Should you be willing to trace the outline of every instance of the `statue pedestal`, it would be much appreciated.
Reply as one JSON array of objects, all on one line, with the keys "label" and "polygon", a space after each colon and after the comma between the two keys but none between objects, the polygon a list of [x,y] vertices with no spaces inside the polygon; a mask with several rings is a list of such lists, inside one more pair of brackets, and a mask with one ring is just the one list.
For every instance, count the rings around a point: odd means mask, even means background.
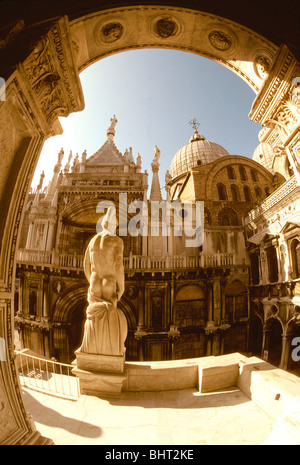
[{"label": "statue pedestal", "polygon": [[75,376],[79,379],[80,390],[81,394],[102,397],[121,397],[124,381],[126,380],[127,376],[125,372],[125,352],[122,356],[99,354],[90,354],[76,351],[76,364],[72,371]]}]

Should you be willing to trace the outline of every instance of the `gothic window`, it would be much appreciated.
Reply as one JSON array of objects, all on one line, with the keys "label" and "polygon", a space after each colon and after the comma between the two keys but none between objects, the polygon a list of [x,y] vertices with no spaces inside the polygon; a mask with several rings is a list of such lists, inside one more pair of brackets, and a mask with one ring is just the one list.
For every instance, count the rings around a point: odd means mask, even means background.
[{"label": "gothic window", "polygon": [[269,197],[270,193],[269,187],[265,187],[265,193],[267,197],[268,195]]},{"label": "gothic window", "polygon": [[256,199],[258,200],[262,200],[262,192],[260,188],[258,187],[256,187],[255,190]]},{"label": "gothic window", "polygon": [[240,164],[239,169],[240,177],[242,181],[247,181],[247,176],[246,171],[243,165],[242,167]]},{"label": "gothic window", "polygon": [[267,248],[267,258],[268,268],[269,278],[269,282],[273,283],[278,281],[278,266],[277,255],[275,246],[272,246]]},{"label": "gothic window", "polygon": [[251,175],[253,182],[259,182],[259,179],[257,173],[253,168],[251,171]]},{"label": "gothic window", "polygon": [[175,312],[175,323],[178,328],[187,327],[204,326],[206,320],[208,316],[207,313],[207,302],[206,297],[203,291],[199,286],[195,285],[187,285],[180,289],[176,295]]},{"label": "gothic window", "polygon": [[240,201],[239,189],[238,188],[236,185],[231,185],[231,188],[232,200],[237,202]]},{"label": "gothic window", "polygon": [[218,190],[219,200],[227,200],[227,193],[226,186],[222,183],[218,183],[217,188]]},{"label": "gothic window", "polygon": [[219,212],[218,219],[219,225],[224,226],[238,226],[239,224],[238,216],[236,212],[232,209],[228,208],[224,208]]},{"label": "gothic window", "polygon": [[295,279],[300,278],[300,243],[298,239],[293,239],[293,241],[291,243],[291,253],[292,263],[293,275],[293,279]]},{"label": "gothic window", "polygon": [[247,202],[251,202],[252,200],[251,192],[249,187],[248,186],[244,186],[244,193],[245,201]]},{"label": "gothic window", "polygon": [[227,166],[227,170],[228,178],[232,180],[235,179],[236,179],[235,171],[234,171],[233,167],[229,166],[228,168]]}]

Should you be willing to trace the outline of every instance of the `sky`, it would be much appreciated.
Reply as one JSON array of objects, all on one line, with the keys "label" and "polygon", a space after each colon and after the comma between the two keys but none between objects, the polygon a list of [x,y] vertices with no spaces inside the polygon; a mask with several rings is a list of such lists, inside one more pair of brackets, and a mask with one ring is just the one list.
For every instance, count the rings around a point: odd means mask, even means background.
[{"label": "sky", "polygon": [[238,76],[222,65],[206,58],[186,52],[170,50],[153,49],[122,52],[103,59],[92,65],[80,74],[80,78],[85,99],[85,109],[81,112],[73,113],[66,118],[59,118],[64,134],[48,139],[44,145],[33,181],[33,187],[37,186],[41,172],[45,171],[44,187],[50,181],[59,150],[63,147],[65,153],[63,163],[66,163],[70,150],[81,157],[82,152],[86,149],[89,158],[106,142],[106,131],[110,124],[110,118],[115,114],[118,120],[114,141],[119,151],[123,154],[127,148],[132,147],[134,159],[139,152],[142,158],[142,171],[147,170],[151,181],[151,166],[154,146],[157,145],[161,152],[159,173],[163,195],[164,177],[176,152],[184,145],[188,143],[193,131],[189,123],[192,117],[196,118],[200,124],[199,131],[206,139],[221,144],[231,155],[242,155],[251,158],[255,149],[259,143],[258,133],[262,126],[249,120],[248,115],[255,97],[254,91]]}]

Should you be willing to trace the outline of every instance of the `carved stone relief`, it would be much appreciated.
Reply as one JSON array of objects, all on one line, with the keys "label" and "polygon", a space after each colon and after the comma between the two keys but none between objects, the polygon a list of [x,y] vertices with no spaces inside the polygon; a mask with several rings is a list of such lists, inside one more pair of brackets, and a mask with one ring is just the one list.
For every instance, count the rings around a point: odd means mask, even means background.
[{"label": "carved stone relief", "polygon": [[254,69],[258,77],[262,78],[260,79],[265,79],[268,75],[269,70],[271,65],[271,60],[267,57],[263,55],[260,55],[255,57],[253,65],[254,65]]},{"label": "carved stone relief", "polygon": [[114,44],[122,39],[126,36],[127,28],[128,30],[127,24],[123,18],[115,17],[113,16],[100,21],[96,26],[94,30],[94,39],[98,45],[103,45],[103,44],[108,46]]},{"label": "carved stone relief", "polygon": [[118,22],[111,22],[102,27],[101,32],[101,38],[103,42],[108,43],[112,43],[121,38],[122,35],[124,30],[123,25]]},{"label": "carved stone relief", "polygon": [[67,27],[63,19],[50,29],[47,37],[41,39],[27,59],[19,67],[19,71],[27,78],[30,90],[43,114],[48,123],[51,125],[58,116],[67,116],[72,111],[77,111],[83,109],[84,102],[81,88],[79,78],[71,80],[70,76],[76,76],[77,72],[74,68],[74,63],[71,55],[77,50],[72,40],[62,43],[64,34],[67,34]]},{"label": "carved stone relief", "polygon": [[214,30],[209,33],[209,40],[213,47],[221,51],[225,51],[229,50],[232,46],[233,42],[232,37],[227,33],[223,31],[219,30]]},{"label": "carved stone relief", "polygon": [[156,16],[151,18],[150,25],[150,29],[151,33],[162,39],[165,39],[178,37],[182,30],[182,26],[180,22],[173,16]]}]

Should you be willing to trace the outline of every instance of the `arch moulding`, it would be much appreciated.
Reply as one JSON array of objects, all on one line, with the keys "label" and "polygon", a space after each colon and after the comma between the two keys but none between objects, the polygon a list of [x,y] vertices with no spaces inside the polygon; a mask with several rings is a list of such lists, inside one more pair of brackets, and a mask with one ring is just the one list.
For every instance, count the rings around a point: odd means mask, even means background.
[{"label": "arch moulding", "polygon": [[[14,358],[13,322],[14,314],[14,281],[19,230],[30,185],[43,144],[47,138],[62,132],[58,118],[84,109],[84,100],[79,73],[91,64],[104,57],[127,50],[146,48],[165,48],[195,53],[219,62],[229,68],[247,82],[257,95],[250,113],[250,118],[265,125],[262,140],[286,147],[292,167],[298,177],[299,170],[298,150],[300,145],[299,128],[299,102],[295,96],[298,63],[285,44],[278,47],[263,37],[241,25],[211,14],[180,8],[152,6],[138,6],[106,10],[79,18],[70,23],[67,16],[61,17],[28,53],[27,58],[18,65],[5,84],[5,99],[0,100],[0,115],[1,119],[0,138],[1,165],[0,180],[0,337],[5,349],[1,351],[0,368],[0,444],[32,444],[41,442],[41,438],[24,406]],[[288,106],[290,113],[286,112],[286,105],[294,101],[294,106]]]}]

